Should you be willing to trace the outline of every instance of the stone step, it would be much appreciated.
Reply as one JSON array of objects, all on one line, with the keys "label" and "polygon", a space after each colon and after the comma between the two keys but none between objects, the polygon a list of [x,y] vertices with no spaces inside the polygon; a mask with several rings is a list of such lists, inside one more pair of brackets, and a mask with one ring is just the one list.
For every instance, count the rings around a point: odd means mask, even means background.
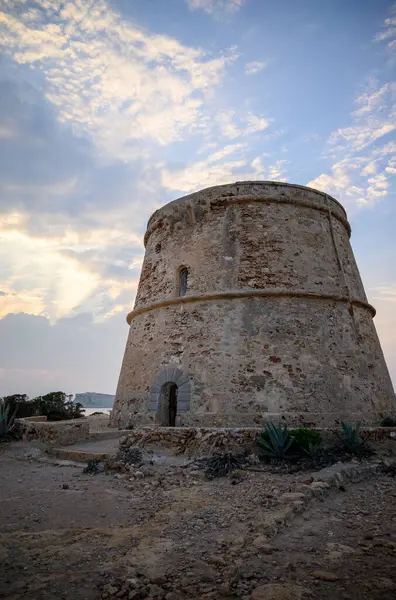
[{"label": "stone step", "polygon": [[86,462],[89,460],[97,460],[101,461],[115,456],[118,450],[118,438],[108,438],[104,439],[96,440],[66,446],[54,447],[49,450],[50,455],[62,460],[69,460],[79,462]]},{"label": "stone step", "polygon": [[108,440],[113,439],[118,439],[130,433],[130,430],[110,429],[104,429],[102,430],[90,430],[89,435],[89,440],[92,441]]}]

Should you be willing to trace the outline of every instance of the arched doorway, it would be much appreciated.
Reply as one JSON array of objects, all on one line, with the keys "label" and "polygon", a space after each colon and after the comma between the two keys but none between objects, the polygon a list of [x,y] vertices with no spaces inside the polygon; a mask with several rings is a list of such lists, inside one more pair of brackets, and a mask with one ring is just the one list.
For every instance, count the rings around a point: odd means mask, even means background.
[{"label": "arched doorway", "polygon": [[178,386],[172,382],[167,382],[162,386],[160,399],[159,422],[163,426],[175,427],[176,424],[177,408]]},{"label": "arched doorway", "polygon": [[169,421],[168,425],[172,427],[176,426],[177,404],[177,384],[171,384],[170,387],[169,392],[168,413]]}]

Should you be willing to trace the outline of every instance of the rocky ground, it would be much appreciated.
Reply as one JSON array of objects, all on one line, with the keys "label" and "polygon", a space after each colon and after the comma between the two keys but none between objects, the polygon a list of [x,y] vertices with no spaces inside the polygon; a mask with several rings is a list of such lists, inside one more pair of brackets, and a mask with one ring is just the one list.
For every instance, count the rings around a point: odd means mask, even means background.
[{"label": "rocky ground", "polygon": [[[225,600],[233,598],[248,600],[299,600],[309,599],[390,600],[396,598],[396,478],[383,474],[324,494],[326,484],[311,484],[309,473],[282,475],[243,470],[233,476],[209,481],[193,465],[183,466],[184,459],[168,457],[151,465],[147,458],[144,466],[128,474],[100,473],[96,475],[85,475],[79,466],[39,461],[44,457],[28,443],[17,442],[0,448],[0,466],[2,477],[0,494],[0,598],[32,600],[99,600],[108,598],[184,600]],[[286,501],[298,513],[292,522],[273,538],[270,524]],[[315,497],[308,507],[303,506],[302,498],[309,492]]]}]

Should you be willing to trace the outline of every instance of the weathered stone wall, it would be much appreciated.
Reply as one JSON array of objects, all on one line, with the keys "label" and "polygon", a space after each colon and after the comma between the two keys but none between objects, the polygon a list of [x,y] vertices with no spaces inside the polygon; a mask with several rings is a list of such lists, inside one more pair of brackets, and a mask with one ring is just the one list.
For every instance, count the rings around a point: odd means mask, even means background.
[{"label": "weathered stone wall", "polygon": [[[336,200],[309,188],[265,182],[247,182],[211,188],[174,201],[156,212],[149,221],[146,236],[146,252],[134,310],[127,316],[131,327],[120,376],[113,415],[113,423],[122,425],[158,423],[161,389],[166,382],[174,382],[179,386],[177,425],[252,426],[270,415],[281,415],[291,423],[333,424],[335,418],[358,418],[367,423],[377,423],[381,417],[396,412],[393,390],[372,319],[375,311],[368,304],[349,241],[350,228],[344,210]],[[188,288],[186,297],[178,297],[178,272],[181,266],[188,267]]]},{"label": "weathered stone wall", "polygon": [[[261,451],[257,441],[258,436],[262,432],[262,428],[257,427],[235,428],[205,428],[183,427],[142,427],[127,433],[120,441],[120,449],[128,449],[134,446],[143,447],[152,445],[171,448],[178,454],[195,455],[209,455],[215,453],[228,452],[237,453],[252,452],[256,453]],[[396,428],[380,428],[364,428],[360,430],[363,439],[371,443],[380,443],[389,440],[394,445],[396,437]],[[337,440],[333,429],[319,429],[325,445],[333,445]]]},{"label": "weathered stone wall", "polygon": [[71,445],[78,442],[89,440],[89,421],[86,419],[79,419],[51,422],[41,422],[33,421],[29,418],[27,419],[17,419],[18,425],[22,433],[24,439],[29,441],[36,440],[45,444],[47,447]]}]

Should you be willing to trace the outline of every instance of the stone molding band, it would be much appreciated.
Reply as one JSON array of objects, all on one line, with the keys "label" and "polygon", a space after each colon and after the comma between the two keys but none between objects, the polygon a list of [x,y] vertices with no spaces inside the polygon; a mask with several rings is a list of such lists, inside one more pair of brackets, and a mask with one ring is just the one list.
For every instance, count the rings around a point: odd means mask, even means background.
[{"label": "stone molding band", "polygon": [[132,319],[141,314],[161,308],[165,308],[171,306],[187,304],[198,302],[204,302],[216,300],[225,300],[242,298],[269,297],[302,298],[340,302],[366,309],[370,311],[372,318],[376,313],[375,308],[368,303],[359,299],[346,296],[319,293],[300,290],[272,289],[260,289],[256,290],[247,290],[229,291],[171,298],[158,301],[148,305],[138,307],[129,313],[126,319],[130,326]]},{"label": "stone molding band", "polygon": [[[271,202],[282,204],[289,204],[323,212],[327,214],[329,211],[327,204],[316,204],[311,201],[307,201],[290,198],[275,198],[265,195],[241,195],[239,196],[222,196],[211,202],[210,206],[216,207],[216,206],[236,204],[262,203]],[[159,209],[157,219],[151,224],[149,219],[149,226],[144,237],[144,246],[146,247],[149,239],[152,234],[160,225],[162,218],[169,218],[169,215],[159,213],[164,209]],[[340,215],[330,209],[331,216],[338,220],[346,228],[349,238],[351,235],[351,227],[346,217]],[[180,209],[184,208],[187,209],[190,205],[181,203],[175,205],[174,209],[179,214]],[[330,196],[327,197],[334,202],[345,212],[344,208],[334,199]],[[320,194],[325,197],[325,194]]]}]

